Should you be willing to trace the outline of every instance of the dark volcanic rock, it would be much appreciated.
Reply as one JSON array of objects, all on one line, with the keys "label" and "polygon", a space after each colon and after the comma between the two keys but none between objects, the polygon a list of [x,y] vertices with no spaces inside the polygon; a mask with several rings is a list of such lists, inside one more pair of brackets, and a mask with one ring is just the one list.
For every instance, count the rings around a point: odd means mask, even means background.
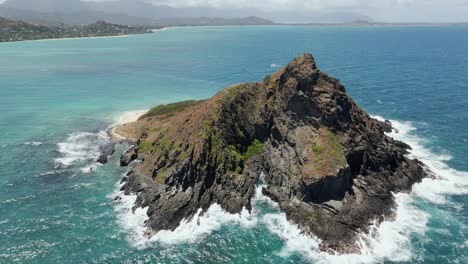
[{"label": "dark volcanic rock", "polygon": [[107,163],[108,159],[108,157],[112,155],[115,151],[115,143],[111,142],[110,143],[100,146],[99,149],[100,153],[101,153],[96,161],[97,162],[103,164]]},{"label": "dark volcanic rock", "polygon": [[137,153],[134,146],[131,146],[120,158],[120,166],[125,167],[129,165],[130,163],[138,158],[138,154]]},{"label": "dark volcanic rock", "polygon": [[123,155],[120,163],[124,166],[138,157],[141,161],[127,177],[123,189],[127,193],[138,193],[137,206],[149,206],[147,227],[150,235],[164,229],[175,229],[182,219],[192,217],[200,207],[205,210],[214,203],[218,203],[229,213],[239,213],[243,207],[251,209],[251,202],[260,173],[264,171],[267,187],[262,191],[279,204],[289,220],[299,225],[304,231],[322,239],[321,249],[339,252],[355,252],[359,250],[355,240],[359,232],[367,232],[369,226],[374,220],[381,221],[384,216],[391,216],[395,204],[392,192],[409,191],[414,183],[420,181],[426,174],[421,163],[404,157],[409,146],[386,136],[384,132],[391,132],[391,124],[373,119],[348,96],[339,81],[321,72],[310,53],[297,58],[286,67],[259,83],[233,85],[209,100],[201,101],[190,107],[178,108],[176,104],[160,107],[135,123],[121,128],[125,133],[141,135],[136,147]]}]

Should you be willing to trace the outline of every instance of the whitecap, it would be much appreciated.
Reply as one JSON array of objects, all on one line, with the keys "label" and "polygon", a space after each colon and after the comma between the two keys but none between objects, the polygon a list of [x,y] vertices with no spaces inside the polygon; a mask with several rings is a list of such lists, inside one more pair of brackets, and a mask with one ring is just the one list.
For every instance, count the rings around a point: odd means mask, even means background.
[{"label": "whitecap", "polygon": [[[412,259],[411,241],[409,237],[413,234],[424,234],[429,217],[429,215],[413,205],[413,199],[410,194],[398,193],[395,197],[397,204],[395,220],[385,221],[379,225],[375,223],[370,229],[371,231],[367,234],[363,233],[359,235],[357,246],[361,248],[361,254],[345,254],[339,255],[320,251],[319,247],[321,240],[313,235],[305,234],[299,226],[288,221],[285,213],[281,212],[266,214],[261,218],[260,223],[265,225],[271,233],[275,234],[281,238],[285,244],[278,255],[284,257],[288,257],[294,253],[299,253],[314,263],[381,263],[386,260],[399,261],[408,261]],[[256,201],[279,206],[269,198],[257,191]],[[260,191],[262,186],[258,186]]]},{"label": "whitecap", "polygon": [[[461,195],[468,194],[468,172],[455,170],[447,165],[446,161],[448,161],[453,158],[448,155],[435,153],[425,146],[426,140],[418,136],[414,133],[416,129],[411,122],[405,122],[394,120],[390,120],[394,129],[388,135],[393,138],[404,142],[411,146],[412,150],[410,150],[409,158],[415,158],[427,165],[429,170],[436,174],[435,177],[423,179],[421,183],[417,183],[413,187],[412,193],[435,204],[444,204],[448,202],[446,198],[447,195]],[[383,121],[383,118],[378,116],[373,117]]]},{"label": "whitecap", "polygon": [[183,219],[180,224],[174,231],[163,230],[159,232],[149,240],[158,241],[167,244],[171,244],[188,242],[192,243],[220,228],[223,224],[238,224],[247,228],[254,226],[256,223],[256,219],[254,215],[251,215],[244,207],[240,214],[232,214],[225,212],[219,204],[212,204],[204,214],[200,208],[191,220]]},{"label": "whitecap", "polygon": [[59,174],[65,171],[61,170],[51,170],[53,171],[49,171],[42,173],[40,173],[39,176],[43,176],[50,175]]},{"label": "whitecap", "polygon": [[[409,122],[390,120],[395,129],[388,135],[398,140],[404,141],[412,147],[409,157],[418,159],[425,163],[432,172],[436,173],[437,177],[423,179],[421,183],[414,184],[411,194],[401,193],[394,194],[396,205],[395,218],[372,226],[368,234],[360,234],[358,241],[362,254],[331,255],[323,252],[315,253],[306,252],[306,256],[320,263],[380,263],[386,260],[397,261],[411,261],[414,257],[411,242],[411,236],[416,234],[423,235],[427,229],[427,224],[430,218],[430,214],[414,206],[415,199],[421,198],[436,204],[446,203],[445,195],[454,194],[467,194],[467,179],[468,173],[451,169],[444,161],[450,160],[450,156],[435,154],[423,145],[425,140],[414,134],[416,128]],[[378,116],[372,116],[380,120],[385,120]],[[297,251],[304,252],[300,246]]]},{"label": "whitecap", "polygon": [[92,164],[87,166],[86,166],[82,168],[79,169],[85,174],[88,174],[93,172],[98,168],[99,164],[95,163]]},{"label": "whitecap", "polygon": [[80,189],[89,187],[93,185],[94,184],[88,183],[80,183],[70,186],[71,189]]},{"label": "whitecap", "polygon": [[[294,252],[298,252],[314,262],[321,263],[381,263],[387,260],[396,261],[411,261],[414,257],[411,241],[411,235],[422,235],[426,232],[430,214],[415,206],[415,199],[424,199],[435,204],[447,203],[446,195],[462,195],[468,193],[468,173],[450,168],[445,162],[451,159],[450,156],[433,153],[430,149],[424,146],[425,140],[415,135],[416,128],[409,122],[391,120],[394,130],[388,135],[398,140],[403,141],[412,147],[409,157],[418,159],[425,163],[430,171],[436,174],[436,177],[426,178],[421,182],[414,185],[411,194],[401,193],[394,194],[396,203],[395,218],[384,221],[380,224],[374,223],[368,234],[361,233],[357,243],[361,250],[361,254],[353,254],[335,255],[318,251],[320,240],[314,237],[307,236],[302,233],[297,225],[288,222],[284,213],[268,214],[264,216],[262,220],[271,232],[279,236],[285,241],[285,246],[279,254],[286,256]],[[275,203],[257,191],[257,201],[265,201],[269,204]],[[385,120],[375,115],[374,118]]]},{"label": "whitecap", "polygon": [[297,225],[293,224],[288,221],[285,213],[273,213],[264,215],[261,221],[268,228],[270,232],[277,235],[285,242],[285,246],[277,254],[283,257],[289,257],[292,253],[297,252],[310,257],[313,258],[317,255],[320,242],[319,238],[314,238],[304,233]]},{"label": "whitecap", "polygon": [[127,238],[130,244],[136,246],[134,247],[143,248],[145,243],[147,239],[145,236],[145,222],[148,218],[147,213],[148,208],[136,208],[136,210],[132,210],[136,200],[137,196],[135,195],[125,195],[120,191],[112,194],[113,198],[117,196],[121,198],[115,202],[114,207],[118,223],[121,227],[126,233]]},{"label": "whitecap", "polygon": [[315,263],[381,263],[388,260],[404,262],[414,260],[414,253],[410,239],[414,235],[425,235],[430,214],[415,206],[415,200],[423,199],[436,204],[447,203],[446,195],[455,194],[459,195],[467,193],[468,173],[452,169],[445,162],[452,157],[434,153],[424,145],[424,140],[413,133],[417,129],[409,122],[391,120],[394,130],[388,135],[398,140],[404,141],[412,147],[409,157],[418,159],[425,163],[432,172],[436,173],[437,177],[424,179],[421,183],[414,184],[412,193],[400,193],[394,194],[396,204],[395,217],[379,224],[375,223],[370,227],[370,232],[360,234],[357,243],[361,250],[360,254],[335,255],[319,251],[320,239],[306,234],[295,224],[288,221],[285,213],[279,212],[262,215],[259,211],[259,204],[264,203],[270,207],[278,209],[278,205],[269,198],[262,194],[262,188],[266,186],[260,181],[252,202],[253,206],[252,215],[245,210],[241,214],[233,215],[224,212],[219,205],[213,204],[204,215],[200,211],[190,220],[183,220],[178,228],[173,231],[161,231],[150,239],[145,238],[145,222],[148,218],[147,213],[147,208],[138,208],[134,212],[130,209],[134,206],[136,195],[126,196],[119,191],[118,195],[122,198],[115,206],[119,223],[126,232],[130,243],[137,248],[145,248],[155,242],[165,243],[169,244],[187,242],[194,242],[218,229],[224,224],[238,224],[248,228],[258,225],[264,225],[272,233],[284,240],[284,247],[276,254],[286,257],[297,252]]},{"label": "whitecap", "polygon": [[274,63],[269,66],[272,68],[277,68],[281,66],[279,65]]},{"label": "whitecap", "polygon": [[384,221],[380,224],[374,223],[370,228],[371,231],[367,234],[361,234],[358,240],[358,244],[361,249],[361,254],[350,254],[338,256],[331,255],[326,258],[332,262],[341,263],[346,259],[351,263],[381,263],[387,260],[399,262],[410,261],[413,257],[413,253],[411,241],[411,236],[415,234],[423,235],[427,229],[426,225],[429,219],[429,214],[419,209],[413,205],[414,199],[411,194],[403,193],[394,194],[397,206],[395,213],[395,219]]},{"label": "whitecap", "polygon": [[100,131],[97,133],[92,133],[84,132],[72,133],[65,141],[57,144],[58,149],[57,149],[61,156],[61,157],[54,159],[54,162],[57,168],[66,168],[72,165],[77,163],[88,162],[95,162],[101,153],[100,148],[110,142],[110,138],[105,131]]},{"label": "whitecap", "polygon": [[255,206],[260,203],[265,203],[269,206],[273,208],[279,208],[279,205],[268,197],[262,193],[263,188],[267,187],[266,186],[264,181],[264,177],[265,177],[264,173],[261,173],[258,184],[257,183],[255,194],[252,202],[254,209],[256,209]]},{"label": "whitecap", "polygon": [[155,243],[170,244],[189,243],[193,243],[219,229],[222,225],[229,224],[237,224],[245,228],[253,227],[257,222],[256,212],[251,214],[244,208],[239,214],[230,214],[223,210],[219,204],[212,204],[205,213],[200,208],[197,212],[191,219],[183,219],[174,231],[166,230],[162,230],[150,238],[145,235],[146,229],[145,223],[148,219],[147,212],[148,208],[136,208],[136,210],[131,210],[134,206],[137,196],[135,195],[125,195],[120,190],[112,195],[120,197],[115,203],[114,207],[116,212],[118,222],[127,235],[127,239],[131,245],[139,249],[143,249],[149,247]]},{"label": "whitecap", "polygon": [[37,146],[39,146],[43,144],[43,142],[35,141],[31,141],[33,142],[25,142],[24,145]]}]

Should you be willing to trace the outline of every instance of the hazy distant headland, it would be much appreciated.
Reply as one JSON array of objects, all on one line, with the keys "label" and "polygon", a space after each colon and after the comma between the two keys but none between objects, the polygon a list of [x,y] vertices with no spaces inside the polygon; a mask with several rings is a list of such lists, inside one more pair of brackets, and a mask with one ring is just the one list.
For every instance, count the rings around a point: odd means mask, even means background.
[{"label": "hazy distant headland", "polygon": [[4,42],[30,40],[49,39],[69,38],[90,37],[119,36],[134,34],[150,33],[151,32],[149,28],[141,26],[132,26],[112,24],[104,21],[100,21],[87,25],[80,25],[67,27],[63,26],[51,27],[43,25],[38,25],[29,23],[22,21],[11,20],[0,17],[0,42]]},{"label": "hazy distant headland", "polygon": [[[77,25],[88,25],[100,20],[115,24],[146,26],[192,26],[215,25],[263,25],[278,24],[339,25],[347,24],[362,25],[387,25],[392,23],[374,22],[374,19],[366,15],[353,11],[336,11],[327,13],[311,12],[304,10],[291,13],[286,10],[282,12],[277,11],[273,12],[263,9],[245,8],[241,7],[233,8],[196,7],[174,7],[158,4],[152,4],[145,0],[113,0],[107,1],[75,0],[0,0],[0,16],[12,20],[21,20],[29,23],[50,26]],[[396,23],[403,25],[411,25],[415,23]]]},{"label": "hazy distant headland", "polygon": [[238,25],[274,25],[273,21],[254,16],[247,16],[243,13],[238,13],[239,17],[233,17],[236,13],[226,16],[214,9],[204,8],[174,8],[166,6],[156,6],[142,1],[120,0],[108,2],[88,2],[77,0],[8,0],[0,5],[0,42],[12,41],[85,37],[116,36],[133,34],[150,33],[152,29],[177,26],[215,26]]},{"label": "hazy distant headland", "polygon": [[212,8],[176,8],[160,5],[158,6],[144,2],[143,0],[121,0],[98,2],[89,2],[77,0],[8,0],[0,5],[0,16],[8,19],[17,20],[21,20],[30,23],[51,26],[74,25],[81,25],[90,24],[100,20],[115,24],[130,25],[160,26],[207,25],[244,25],[273,24],[273,22],[255,15],[253,11],[243,10],[229,10],[229,12]]},{"label": "hazy distant headland", "polygon": [[137,34],[152,33],[154,29],[160,29],[165,27],[184,26],[220,26],[237,25],[241,26],[250,25],[271,25],[275,24],[271,21],[255,17],[251,17],[234,19],[201,17],[199,18],[175,19],[162,19],[151,25],[128,25],[114,24],[100,20],[91,24],[81,25],[67,25],[63,24],[56,26],[29,23],[21,20],[13,20],[0,17],[0,42],[5,42],[29,40],[50,39],[69,38],[92,37],[117,36]]},{"label": "hazy distant headland", "polygon": [[[7,0],[0,5],[0,42],[11,41],[84,37],[115,36],[134,34],[149,33],[154,29],[169,27],[198,26],[237,26],[260,25],[290,25],[313,26],[341,26],[345,25],[358,26],[422,26],[445,25],[468,25],[467,23],[398,23],[376,22],[366,15],[350,12],[338,12],[331,14],[313,14],[299,19],[313,22],[295,23],[276,22],[285,20],[282,14],[273,14],[260,10],[242,8],[228,9],[201,7],[193,7],[177,8],[164,5],[156,5],[140,0],[120,0],[97,2],[74,0]],[[272,19],[261,18],[263,14],[267,17]]]}]

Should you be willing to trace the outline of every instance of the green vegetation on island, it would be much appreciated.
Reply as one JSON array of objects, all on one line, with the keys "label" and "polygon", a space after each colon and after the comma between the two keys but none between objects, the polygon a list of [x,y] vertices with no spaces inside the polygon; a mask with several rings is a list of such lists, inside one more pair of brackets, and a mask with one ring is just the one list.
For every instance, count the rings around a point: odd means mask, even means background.
[{"label": "green vegetation on island", "polygon": [[141,119],[153,116],[168,115],[172,114],[178,111],[195,105],[203,101],[193,100],[189,100],[185,101],[156,106],[151,109],[145,114],[140,117],[140,119]]}]

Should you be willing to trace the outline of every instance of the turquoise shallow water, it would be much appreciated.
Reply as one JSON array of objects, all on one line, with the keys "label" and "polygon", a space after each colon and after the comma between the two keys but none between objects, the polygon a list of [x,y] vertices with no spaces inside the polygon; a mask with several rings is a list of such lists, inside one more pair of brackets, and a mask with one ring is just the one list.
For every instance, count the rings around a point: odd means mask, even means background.
[{"label": "turquoise shallow water", "polygon": [[[348,262],[467,263],[467,214],[464,208],[468,201],[468,161],[468,110],[468,27],[294,27],[212,27],[171,29],[154,34],[118,38],[0,43],[0,263],[305,263]],[[261,79],[303,52],[312,52],[322,69],[339,78],[356,101],[370,113],[392,119],[399,132],[391,134],[413,145],[413,155],[424,161],[443,178],[436,181],[428,180],[416,186],[412,194],[396,195],[399,203],[396,222],[386,223],[377,229],[374,236],[363,236],[364,253],[360,256],[335,257],[320,253],[315,249],[317,241],[298,234],[294,226],[288,224],[272,203],[260,196],[256,198],[254,215],[230,216],[214,208],[194,226],[188,222],[180,232],[166,234],[157,241],[142,242],[140,235],[143,211],[133,215],[126,211],[125,204],[114,204],[112,200],[124,170],[118,167],[118,155],[126,146],[119,146],[117,153],[107,165],[96,167],[91,161],[97,153],[97,146],[108,139],[102,131],[114,123],[122,112],[148,108],[154,105],[186,99],[209,97],[230,84]]]}]

